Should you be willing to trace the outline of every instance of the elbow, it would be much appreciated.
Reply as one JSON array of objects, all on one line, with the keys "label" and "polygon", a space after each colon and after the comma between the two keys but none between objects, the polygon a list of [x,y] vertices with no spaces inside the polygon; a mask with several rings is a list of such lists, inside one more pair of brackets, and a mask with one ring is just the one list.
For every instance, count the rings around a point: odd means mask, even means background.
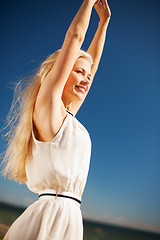
[{"label": "elbow", "polygon": [[84,37],[80,30],[77,28],[75,29],[69,29],[67,33],[68,38],[76,40],[80,43],[83,43],[84,39]]}]

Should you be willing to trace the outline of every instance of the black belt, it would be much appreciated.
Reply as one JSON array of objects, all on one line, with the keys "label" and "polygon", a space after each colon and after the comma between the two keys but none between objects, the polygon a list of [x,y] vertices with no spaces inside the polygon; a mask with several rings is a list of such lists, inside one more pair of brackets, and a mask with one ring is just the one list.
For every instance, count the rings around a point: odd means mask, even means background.
[{"label": "black belt", "polygon": [[78,202],[80,205],[81,203],[81,201],[76,198],[64,195],[60,194],[55,194],[47,193],[43,193],[39,195],[39,198],[43,196],[49,196],[62,197],[71,199]]}]

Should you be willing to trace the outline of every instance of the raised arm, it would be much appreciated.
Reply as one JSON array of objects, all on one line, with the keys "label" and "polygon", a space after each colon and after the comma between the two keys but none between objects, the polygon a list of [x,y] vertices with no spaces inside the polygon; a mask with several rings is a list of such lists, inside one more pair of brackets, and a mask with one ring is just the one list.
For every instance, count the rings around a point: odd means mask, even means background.
[{"label": "raised arm", "polygon": [[74,18],[67,32],[60,52],[53,67],[43,81],[39,90],[37,97],[33,115],[33,119],[38,140],[47,141],[51,141],[60,128],[64,119],[66,112],[65,107],[62,100],[62,95],[64,87],[72,70],[76,60],[78,56],[79,51],[84,40],[85,36],[89,23],[92,10],[96,0],[84,0],[78,12]]},{"label": "raised arm", "polygon": [[61,50],[53,67],[47,76],[42,86],[42,90],[43,94],[48,96],[49,93],[52,88],[52,94],[54,90],[54,93],[61,96],[65,84],[73,67],[79,51],[84,40],[86,32],[88,27],[92,9],[96,0],[84,0],[78,12],[74,18],[66,34]]},{"label": "raised arm", "polygon": [[94,6],[98,14],[100,19],[99,23],[98,28],[94,37],[91,43],[87,52],[92,56],[93,60],[92,71],[91,69],[92,77],[92,81],[96,72],[100,61],[104,46],[106,36],[106,32],[109,22],[111,14],[107,1],[108,0],[102,0],[103,4],[99,1],[98,0]]},{"label": "raised arm", "polygon": [[[87,51],[92,57],[93,59],[93,63],[91,71],[90,87],[91,86],[94,76],[98,68],[99,63],[100,61],[104,46],[106,36],[106,32],[109,22],[111,14],[109,7],[106,0],[103,0],[103,5],[100,1],[96,1],[95,5],[94,3],[95,10],[96,10],[98,14],[100,19],[97,30],[93,39]],[[75,113],[77,112],[83,103],[85,99],[85,97],[83,101],[74,103],[75,106],[74,107],[75,110],[71,110]]]}]

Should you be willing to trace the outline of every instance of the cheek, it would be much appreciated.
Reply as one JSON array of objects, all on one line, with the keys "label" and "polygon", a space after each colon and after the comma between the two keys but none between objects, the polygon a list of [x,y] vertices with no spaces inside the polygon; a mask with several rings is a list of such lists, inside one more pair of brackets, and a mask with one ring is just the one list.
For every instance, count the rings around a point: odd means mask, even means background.
[{"label": "cheek", "polygon": [[65,85],[64,89],[68,91],[72,91],[73,87],[73,85],[75,85],[76,84],[75,79],[74,77],[70,75]]},{"label": "cheek", "polygon": [[80,82],[80,76],[76,75],[78,74],[72,73],[74,74],[70,75],[69,80],[68,78],[69,85],[75,85]]}]

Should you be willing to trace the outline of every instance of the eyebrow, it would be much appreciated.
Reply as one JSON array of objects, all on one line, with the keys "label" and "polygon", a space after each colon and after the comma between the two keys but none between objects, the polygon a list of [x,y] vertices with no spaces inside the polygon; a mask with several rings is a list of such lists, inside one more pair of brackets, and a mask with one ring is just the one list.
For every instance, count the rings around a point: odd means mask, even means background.
[{"label": "eyebrow", "polygon": [[[86,70],[84,68],[76,66],[78,67],[76,68],[81,68],[86,74]],[[92,77],[91,76],[90,72],[89,74],[86,75],[88,76]]]}]

